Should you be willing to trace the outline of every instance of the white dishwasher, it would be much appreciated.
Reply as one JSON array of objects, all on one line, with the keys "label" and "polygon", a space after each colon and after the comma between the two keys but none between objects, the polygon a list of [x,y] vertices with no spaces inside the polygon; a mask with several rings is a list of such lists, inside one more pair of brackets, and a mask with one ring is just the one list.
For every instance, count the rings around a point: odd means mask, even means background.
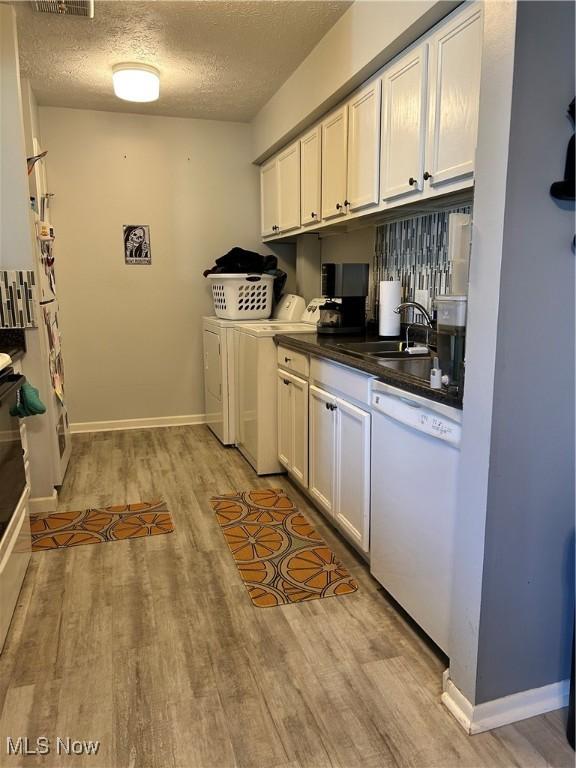
[{"label": "white dishwasher", "polygon": [[454,534],[456,511],[456,490],[461,438],[461,411],[379,382],[372,383],[371,515],[371,573],[445,653],[450,655],[450,619]]}]

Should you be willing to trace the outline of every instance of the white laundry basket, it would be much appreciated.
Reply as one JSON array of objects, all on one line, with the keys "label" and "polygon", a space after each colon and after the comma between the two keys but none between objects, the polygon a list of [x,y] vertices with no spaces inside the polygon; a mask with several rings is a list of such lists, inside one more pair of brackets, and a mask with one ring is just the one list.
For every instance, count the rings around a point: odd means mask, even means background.
[{"label": "white laundry basket", "polygon": [[231,320],[242,320],[265,319],[270,317],[272,310],[272,303],[274,276],[262,274],[213,274],[207,276],[211,281],[214,306],[215,312],[218,317]]}]

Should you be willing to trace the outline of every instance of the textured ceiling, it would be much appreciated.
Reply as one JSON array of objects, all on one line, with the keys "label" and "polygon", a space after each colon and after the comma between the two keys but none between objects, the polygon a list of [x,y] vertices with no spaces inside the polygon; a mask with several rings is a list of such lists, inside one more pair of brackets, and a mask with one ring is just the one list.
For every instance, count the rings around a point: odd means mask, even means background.
[{"label": "textured ceiling", "polygon": [[[289,76],[352,2],[341,0],[261,0],[253,1],[201,0],[196,2],[96,0],[94,20],[33,12],[29,2],[16,2],[22,75],[29,78],[40,105],[46,105],[224,120],[249,121]],[[112,93],[111,66],[125,61],[142,62],[156,66],[161,71],[161,92],[159,101],[151,104],[133,104],[119,100]]]}]

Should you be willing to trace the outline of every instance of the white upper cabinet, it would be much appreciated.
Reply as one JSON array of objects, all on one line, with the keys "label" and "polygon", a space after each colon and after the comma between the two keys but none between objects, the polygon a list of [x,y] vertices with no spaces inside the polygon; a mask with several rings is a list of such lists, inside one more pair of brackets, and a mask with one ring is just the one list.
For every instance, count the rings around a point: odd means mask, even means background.
[{"label": "white upper cabinet", "polygon": [[379,201],[379,163],[380,139],[381,83],[378,79],[356,94],[348,103],[348,152],[347,175],[347,209],[352,212],[378,205]]},{"label": "white upper cabinet", "polygon": [[278,223],[280,232],[286,232],[300,227],[300,142],[297,141],[279,154],[277,158],[278,198]]},{"label": "white upper cabinet", "polygon": [[273,159],[261,167],[260,172],[261,212],[261,234],[265,237],[275,234],[279,231],[278,200],[278,169],[277,160]]},{"label": "white upper cabinet", "polygon": [[382,76],[381,165],[381,195],[383,200],[388,201],[399,196],[413,196],[423,191],[424,153],[426,137],[427,46],[423,44],[398,59]]},{"label": "white upper cabinet", "polygon": [[317,126],[300,139],[301,187],[301,222],[303,226],[319,222],[321,215],[321,126]]},{"label": "white upper cabinet", "polygon": [[339,219],[346,219],[461,190],[473,185],[479,111],[479,99],[483,34],[483,8],[480,2],[465,3],[383,68],[378,75],[299,139],[261,168],[262,236],[267,237],[335,224]]},{"label": "white upper cabinet", "polygon": [[348,109],[346,105],[330,115],[322,124],[322,219],[329,219],[342,216],[347,213],[346,205],[347,179],[347,139]]},{"label": "white upper cabinet", "polygon": [[481,6],[476,4],[466,12],[461,13],[439,27],[430,39],[430,74],[428,139],[425,176],[433,187],[473,175],[477,135],[483,22]]}]

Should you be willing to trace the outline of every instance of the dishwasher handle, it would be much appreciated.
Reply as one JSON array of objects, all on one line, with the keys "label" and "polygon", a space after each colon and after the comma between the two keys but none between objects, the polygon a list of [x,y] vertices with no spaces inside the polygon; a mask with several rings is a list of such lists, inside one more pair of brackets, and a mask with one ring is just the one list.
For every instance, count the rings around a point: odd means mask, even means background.
[{"label": "dishwasher handle", "polygon": [[389,395],[377,392],[372,394],[371,404],[373,412],[382,414],[401,424],[458,448],[461,441],[461,425],[425,406],[407,397]]}]

